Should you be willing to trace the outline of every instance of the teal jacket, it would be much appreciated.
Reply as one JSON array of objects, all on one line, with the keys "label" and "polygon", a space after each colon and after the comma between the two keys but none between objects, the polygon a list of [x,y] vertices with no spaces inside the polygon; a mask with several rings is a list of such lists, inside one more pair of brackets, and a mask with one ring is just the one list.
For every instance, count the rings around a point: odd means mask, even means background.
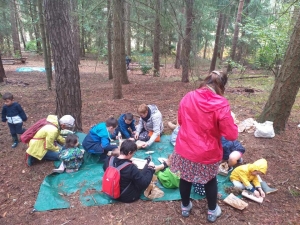
[{"label": "teal jacket", "polygon": [[106,146],[110,145],[110,135],[107,129],[106,124],[107,123],[103,122],[92,127],[90,131],[90,135],[94,142],[100,142],[102,147],[103,148],[108,147]]}]

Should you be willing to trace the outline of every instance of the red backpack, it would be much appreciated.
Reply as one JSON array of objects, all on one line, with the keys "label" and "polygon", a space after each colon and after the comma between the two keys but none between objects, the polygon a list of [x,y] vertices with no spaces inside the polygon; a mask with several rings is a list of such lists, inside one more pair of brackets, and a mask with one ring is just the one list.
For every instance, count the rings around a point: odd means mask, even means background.
[{"label": "red backpack", "polygon": [[117,167],[114,167],[113,162],[115,158],[114,156],[111,156],[108,167],[105,172],[103,176],[102,183],[102,192],[106,194],[110,197],[114,199],[116,199],[120,197],[127,189],[131,183],[120,193],[120,171],[124,168],[133,163],[127,162],[125,162]]},{"label": "red backpack", "polygon": [[21,142],[25,143],[29,143],[30,141],[39,130],[44,126],[48,124],[50,124],[54,126],[55,126],[54,124],[47,121],[46,118],[43,118],[38,121],[33,125],[29,128],[20,136]]}]

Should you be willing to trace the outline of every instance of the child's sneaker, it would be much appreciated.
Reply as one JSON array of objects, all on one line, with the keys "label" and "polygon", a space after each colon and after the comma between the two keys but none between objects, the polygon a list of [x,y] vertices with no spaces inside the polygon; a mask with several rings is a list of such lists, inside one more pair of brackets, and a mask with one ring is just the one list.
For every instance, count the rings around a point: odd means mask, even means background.
[{"label": "child's sneaker", "polygon": [[18,146],[18,142],[14,142],[11,147],[14,148],[16,148]]},{"label": "child's sneaker", "polygon": [[181,202],[181,208],[183,218],[184,217],[188,217],[192,208],[192,202],[190,201],[188,206],[184,207]]},{"label": "child's sneaker", "polygon": [[53,173],[63,173],[65,169],[64,163],[62,162],[58,168],[54,169],[53,168]]},{"label": "child's sneaker", "polygon": [[221,209],[218,205],[217,203],[216,209],[214,211],[208,210],[208,214],[207,219],[209,222],[215,222],[217,218],[218,217],[220,216],[222,211],[221,210]]}]

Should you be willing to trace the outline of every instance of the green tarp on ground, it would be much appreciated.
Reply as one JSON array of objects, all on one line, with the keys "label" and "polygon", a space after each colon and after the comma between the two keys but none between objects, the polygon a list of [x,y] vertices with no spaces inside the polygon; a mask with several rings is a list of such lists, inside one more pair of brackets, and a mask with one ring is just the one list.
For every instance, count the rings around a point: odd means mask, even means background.
[{"label": "green tarp on ground", "polygon": [[[115,202],[101,192],[102,181],[102,177],[104,173],[103,168],[103,163],[98,163],[98,156],[85,153],[83,165],[78,172],[73,173],[51,174],[47,176],[42,183],[40,188],[36,202],[34,206],[35,210],[40,211],[45,211],[55,209],[60,209],[74,207],[78,204],[78,200],[83,206],[92,206],[109,204]],[[160,164],[157,158],[162,157],[167,158],[169,154],[171,154],[173,150],[173,146],[169,143],[170,137],[169,135],[163,135],[161,138],[161,142],[155,143],[150,147],[144,150],[140,150],[136,152],[134,157],[143,159],[148,156],[145,152],[150,151],[155,151],[151,154],[154,164],[159,165]],[[157,186],[164,191],[164,196],[160,198],[152,201],[163,201],[180,200],[180,196],[179,189],[166,189],[158,183]],[[222,196],[223,200],[227,195],[224,191],[224,187],[233,186],[229,180],[229,177],[219,176],[218,174],[218,189]],[[192,190],[191,198],[196,199],[202,199],[204,197],[197,194]],[[81,144],[86,134],[82,133],[77,133]],[[141,199],[148,200],[142,193]],[[56,166],[58,166],[60,162],[55,162]]]}]

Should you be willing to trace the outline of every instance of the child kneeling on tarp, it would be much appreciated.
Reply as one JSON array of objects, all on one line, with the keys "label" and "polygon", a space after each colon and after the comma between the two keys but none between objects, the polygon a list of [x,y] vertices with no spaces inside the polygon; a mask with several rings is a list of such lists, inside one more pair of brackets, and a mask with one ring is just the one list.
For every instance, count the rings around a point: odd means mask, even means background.
[{"label": "child kneeling on tarp", "polygon": [[261,180],[260,175],[262,175],[266,174],[267,168],[267,161],[263,158],[256,161],[252,164],[248,164],[242,165],[234,169],[230,176],[230,179],[234,186],[243,189],[245,189],[251,192],[257,197],[262,196],[260,197],[265,197],[265,191],[266,193],[270,193],[276,191],[277,191],[277,189],[273,189],[268,187],[266,183]]}]

